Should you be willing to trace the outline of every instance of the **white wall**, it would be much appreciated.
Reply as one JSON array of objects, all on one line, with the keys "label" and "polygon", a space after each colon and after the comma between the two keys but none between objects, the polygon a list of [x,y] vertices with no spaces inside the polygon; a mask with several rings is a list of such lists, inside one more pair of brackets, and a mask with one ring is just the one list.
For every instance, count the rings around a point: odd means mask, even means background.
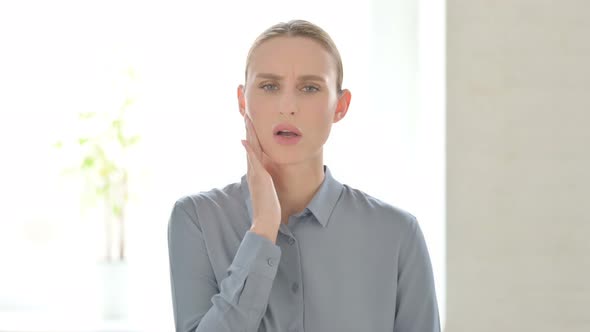
[{"label": "white wall", "polygon": [[448,273],[447,332],[470,331],[590,331],[590,214],[588,210],[590,193],[590,1],[554,1],[525,0],[511,1],[448,0],[448,25],[447,200],[447,269]]}]

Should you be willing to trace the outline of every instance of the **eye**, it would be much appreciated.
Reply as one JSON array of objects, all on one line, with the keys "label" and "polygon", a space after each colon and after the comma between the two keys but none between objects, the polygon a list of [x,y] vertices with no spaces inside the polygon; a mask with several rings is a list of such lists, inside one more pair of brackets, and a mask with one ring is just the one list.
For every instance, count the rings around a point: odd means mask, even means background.
[{"label": "eye", "polygon": [[274,91],[278,89],[277,85],[271,83],[267,83],[260,86],[260,88],[266,91]]},{"label": "eye", "polygon": [[318,89],[317,87],[310,85],[303,87],[304,92],[315,92],[319,91],[319,87]]}]

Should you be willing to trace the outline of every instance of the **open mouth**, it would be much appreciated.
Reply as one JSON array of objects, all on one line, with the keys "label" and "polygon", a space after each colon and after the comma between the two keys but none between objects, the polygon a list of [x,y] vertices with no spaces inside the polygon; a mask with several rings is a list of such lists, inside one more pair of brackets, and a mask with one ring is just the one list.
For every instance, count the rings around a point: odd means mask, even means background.
[{"label": "open mouth", "polygon": [[293,132],[287,131],[283,131],[281,130],[274,134],[276,135],[286,137],[296,137],[301,136]]},{"label": "open mouth", "polygon": [[291,131],[286,129],[282,129],[275,132],[274,137],[275,141],[279,144],[284,145],[294,145],[299,143],[302,138],[302,135],[293,131]]}]

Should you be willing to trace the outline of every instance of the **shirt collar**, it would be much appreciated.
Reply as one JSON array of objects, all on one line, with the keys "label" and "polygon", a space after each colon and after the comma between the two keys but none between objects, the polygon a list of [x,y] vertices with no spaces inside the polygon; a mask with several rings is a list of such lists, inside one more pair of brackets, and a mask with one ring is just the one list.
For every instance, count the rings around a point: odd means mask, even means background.
[{"label": "shirt collar", "polygon": [[[333,177],[328,166],[324,165],[324,179],[312,199],[304,210],[295,217],[306,215],[310,212],[313,213],[317,220],[323,227],[327,226],[329,220],[343,189],[343,185]],[[252,220],[252,209],[249,189],[247,181],[247,174],[244,174],[241,178],[241,190],[244,200],[245,200],[249,218]]]}]

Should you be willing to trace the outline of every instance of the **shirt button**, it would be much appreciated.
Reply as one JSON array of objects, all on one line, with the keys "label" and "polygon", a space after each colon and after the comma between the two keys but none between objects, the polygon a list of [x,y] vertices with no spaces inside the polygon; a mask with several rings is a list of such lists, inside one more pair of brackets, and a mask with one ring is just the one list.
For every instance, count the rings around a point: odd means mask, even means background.
[{"label": "shirt button", "polygon": [[288,243],[290,244],[288,245],[293,245],[295,243],[295,239],[293,238],[289,238]]},{"label": "shirt button", "polygon": [[268,258],[267,262],[269,266],[273,266],[274,265],[274,261],[270,258]]},{"label": "shirt button", "polygon": [[291,288],[294,293],[296,293],[297,292],[299,287],[298,283],[294,282],[296,283],[293,283]]}]

